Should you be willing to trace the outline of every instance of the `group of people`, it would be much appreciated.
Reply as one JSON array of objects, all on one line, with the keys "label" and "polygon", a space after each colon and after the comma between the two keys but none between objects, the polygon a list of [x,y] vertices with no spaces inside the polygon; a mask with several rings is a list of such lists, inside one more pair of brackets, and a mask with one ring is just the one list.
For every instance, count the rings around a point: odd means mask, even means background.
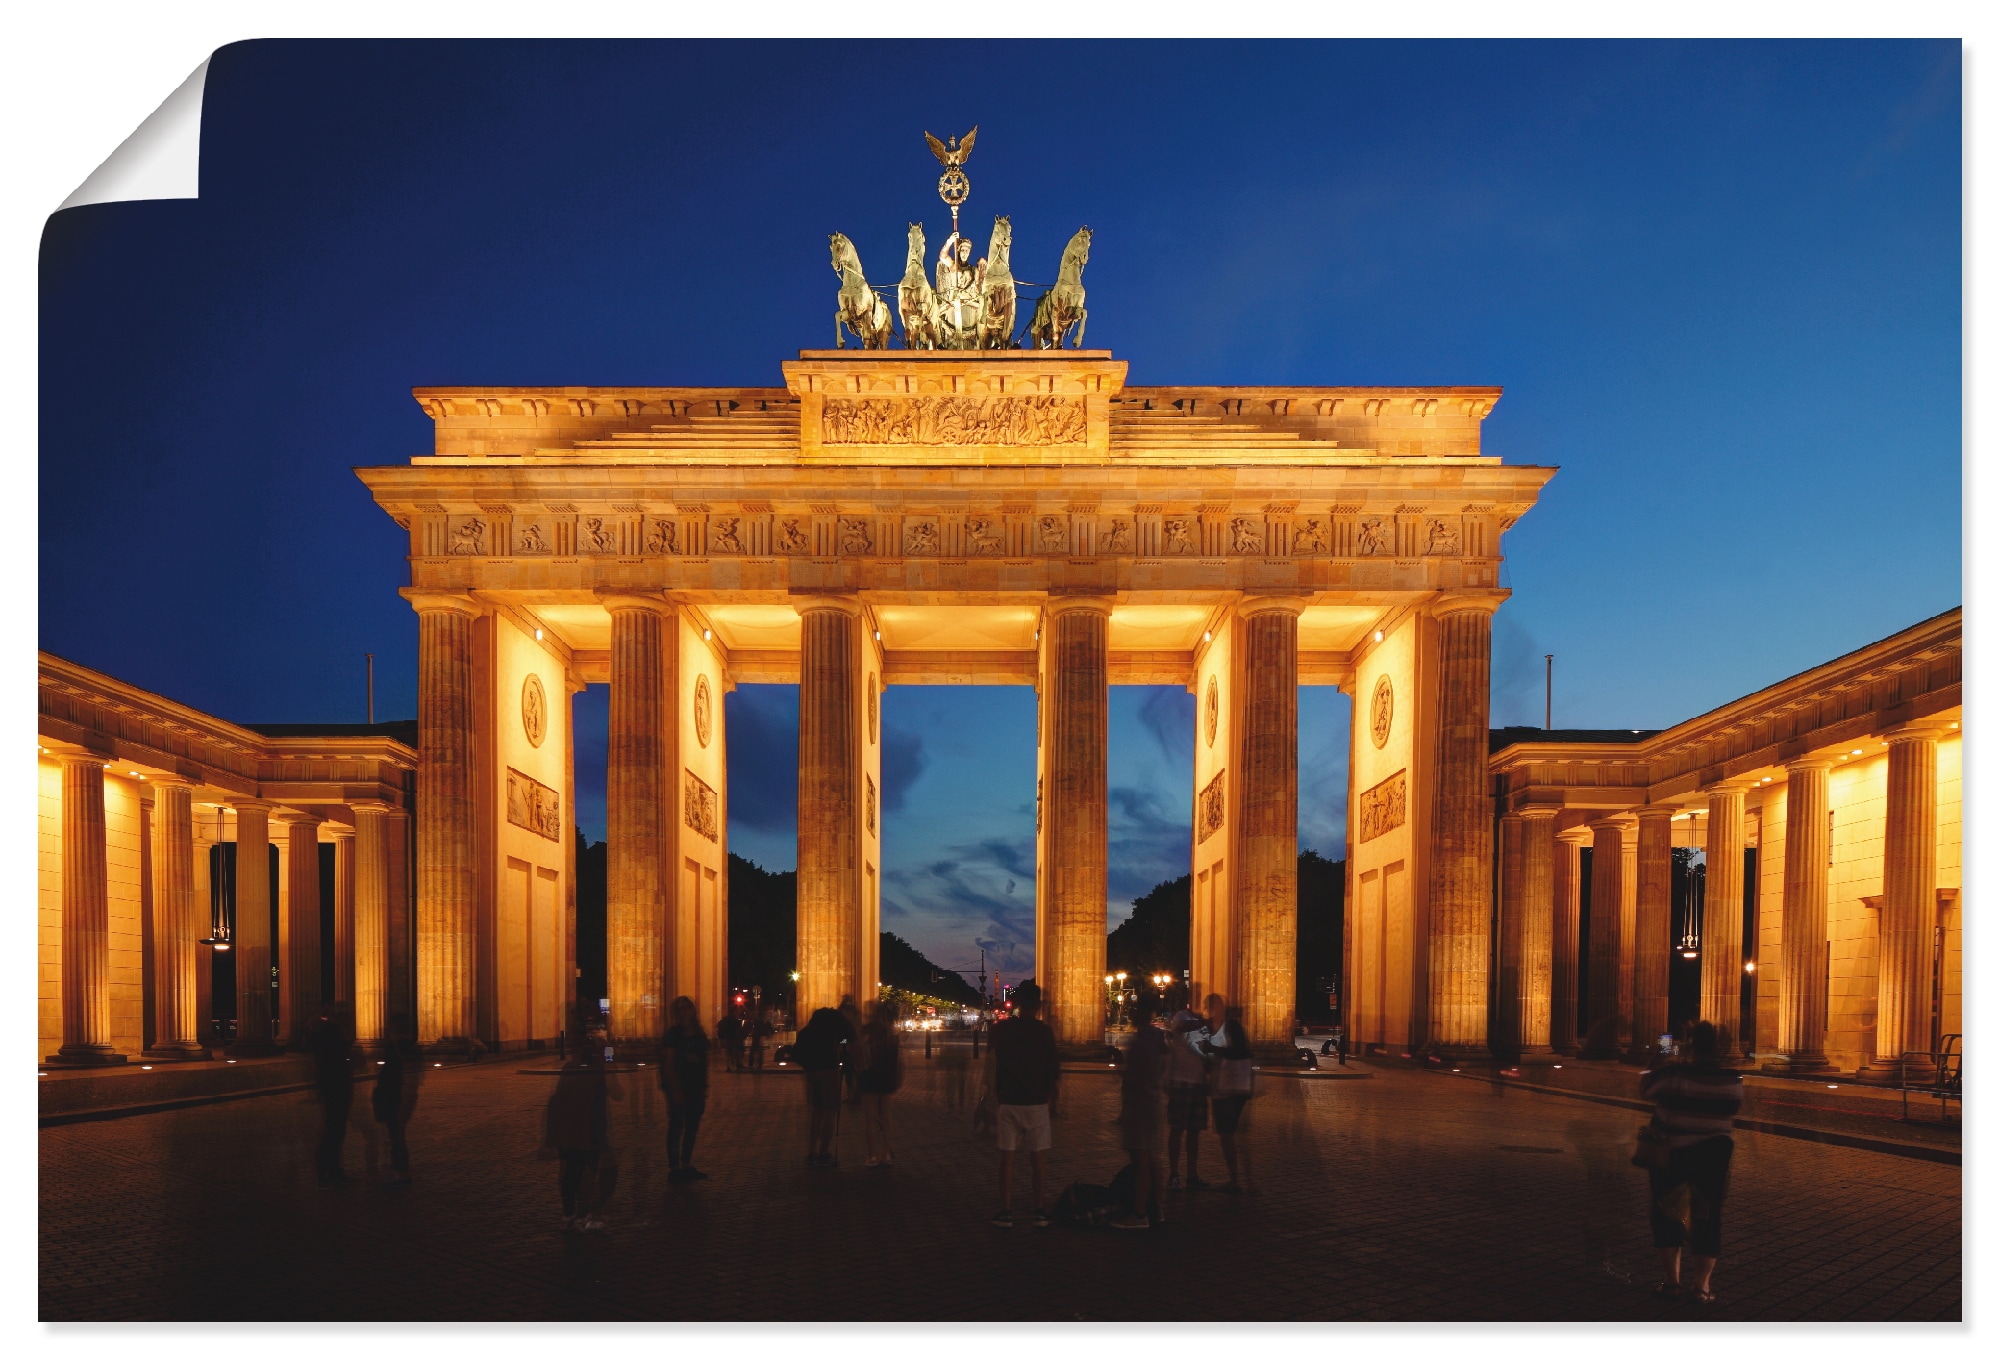
[{"label": "group of people", "polygon": [[[321,1108],[322,1128],[316,1151],[316,1173],[320,1186],[337,1186],[352,1182],[343,1165],[343,1149],[350,1121],[354,1090],[355,1034],[352,1006],[344,1002],[324,1007],[307,1027],[303,1046],[313,1059],[315,1096]],[[397,1014],[389,1020],[389,1041],[380,1048],[370,1102],[372,1117],[387,1133],[391,1164],[383,1185],[393,1189],[411,1185],[406,1129],[416,1102],[423,1066],[416,1053],[414,1028],[407,1015]]]},{"label": "group of people", "polygon": [[[1157,996],[1142,992],[1135,1011],[1136,1029],[1122,1056],[1118,1129],[1131,1166],[1119,1179],[1131,1187],[1109,1224],[1125,1230],[1150,1229],[1163,1221],[1161,1192],[1212,1188],[1197,1172],[1199,1137],[1213,1119],[1229,1177],[1219,1190],[1236,1195],[1245,1191],[1249,1157],[1240,1142],[1245,1111],[1255,1089],[1252,1055],[1239,1008],[1227,1006],[1219,994],[1209,994],[1199,1015],[1178,988],[1163,1007]],[[1046,1155],[1052,1144],[1052,1121],[1059,1107],[1061,1068],[1054,1033],[1039,1017],[1042,997],[1032,982],[1014,992],[1016,1014],[994,1025],[987,1057],[985,1094],[973,1118],[977,1130],[994,1129],[1000,1154],[999,1207],[989,1222],[1004,1229],[1021,1222],[1044,1228],[1052,1221],[1045,1207]],[[1024,1220],[1013,1208],[1015,1155],[1023,1150],[1029,1154],[1033,1202]],[[1171,1168],[1163,1180],[1162,1152],[1171,1153]],[[1186,1179],[1180,1173],[1182,1151],[1186,1152]]]},{"label": "group of people", "polygon": [[902,1083],[897,1004],[888,998],[876,1002],[864,1022],[852,996],[843,997],[839,1008],[817,1008],[797,1033],[791,1049],[792,1059],[804,1072],[810,1116],[806,1165],[826,1169],[838,1165],[835,1141],[843,1096],[861,1106],[866,1154],[865,1168],[882,1169],[894,1164],[888,1103]]},{"label": "group of people", "polygon": [[767,1008],[760,1002],[746,1014],[733,1004],[718,1022],[716,1028],[716,1039],[724,1054],[729,1072],[761,1072],[764,1066],[766,1042],[774,1035],[775,1028]]}]

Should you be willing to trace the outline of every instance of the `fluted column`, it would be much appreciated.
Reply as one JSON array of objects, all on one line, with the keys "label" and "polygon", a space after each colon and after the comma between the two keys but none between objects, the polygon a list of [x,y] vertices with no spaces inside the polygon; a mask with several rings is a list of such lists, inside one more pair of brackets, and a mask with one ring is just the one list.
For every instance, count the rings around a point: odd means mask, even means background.
[{"label": "fluted column", "polygon": [[1617,820],[1607,819],[1591,823],[1592,842],[1591,895],[1588,938],[1588,996],[1583,1053],[1590,1057],[1611,1057],[1621,1051],[1629,1034],[1629,1013],[1621,1010],[1620,983],[1623,859],[1623,828]]},{"label": "fluted column", "polygon": [[155,792],[153,866],[154,960],[154,1042],[143,1055],[158,1062],[208,1057],[198,1033],[199,968],[206,913],[196,908],[191,782],[161,776],[153,781]]},{"label": "fluted column", "polygon": [[859,867],[861,740],[859,716],[860,605],[843,597],[816,597],[796,605],[801,618],[797,913],[797,1018],[802,1025],[814,1009],[837,1006],[842,996],[854,992],[862,919]]},{"label": "fluted column", "polygon": [[1582,840],[1574,833],[1556,837],[1553,850],[1553,915],[1551,937],[1551,996],[1549,1042],[1554,1051],[1565,1055],[1575,1053],[1580,1043],[1577,1031],[1582,878],[1581,859]]},{"label": "fluted column", "polygon": [[1107,800],[1109,600],[1090,597],[1050,600],[1047,610],[1042,702],[1048,706],[1041,728],[1046,744],[1043,801],[1048,862],[1036,869],[1042,878],[1043,977],[1037,978],[1058,1043],[1068,1050],[1101,1049],[1104,1039],[1104,986],[1108,877]]},{"label": "fluted column", "polygon": [[321,908],[332,913],[334,926],[333,1002],[351,1005],[354,1001],[354,872],[355,828],[345,823],[329,822],[326,829],[334,851],[334,900]]},{"label": "fluted column", "polygon": [[670,943],[668,903],[673,865],[670,815],[676,801],[670,771],[674,608],[658,596],[605,596],[612,619],[610,723],[607,765],[607,970],[611,1036],[627,1044],[655,1042],[664,1031]]},{"label": "fluted column", "polygon": [[1868,1076],[1891,1080],[1905,1072],[1913,1079],[1929,1079],[1935,1068],[1929,1052],[1932,1042],[1932,984],[1937,868],[1937,728],[1924,724],[1889,732],[1882,895],[1879,928],[1876,1048]]},{"label": "fluted column", "polygon": [[1429,889],[1429,999],[1428,1042],[1448,1051],[1483,1052],[1488,1044],[1487,998],[1493,827],[1487,763],[1491,617],[1501,598],[1498,594],[1448,597],[1437,606],[1438,724],[1433,777]]},{"label": "fluted column", "polygon": [[1238,611],[1243,615],[1238,796],[1237,879],[1238,986],[1248,1039],[1258,1049],[1290,1056],[1296,1010],[1298,726],[1298,619],[1303,603],[1295,597],[1247,601]]},{"label": "fluted column", "polygon": [[109,918],[103,757],[80,751],[59,755],[62,771],[62,909],[61,998],[64,1041],[50,1063],[85,1066],[122,1063],[127,1059],[112,1047],[109,978]]},{"label": "fluted column", "polygon": [[272,805],[258,799],[231,800],[237,822],[233,946],[237,991],[236,1038],[227,1051],[236,1056],[261,1056],[277,1052],[272,1011],[271,980],[274,942],[271,937],[271,907],[269,820]]},{"label": "fluted column", "polygon": [[1827,992],[1827,903],[1830,848],[1828,759],[1810,758],[1787,764],[1784,887],[1781,921],[1780,1059],[1773,1065],[1788,1070],[1817,1071],[1830,1067],[1823,1054]]},{"label": "fluted column", "polygon": [[391,823],[386,806],[362,804],[354,806],[355,830],[351,839],[353,926],[353,993],[356,1042],[373,1051],[387,1040],[389,1011],[390,886],[388,834],[399,823]]},{"label": "fluted column", "polygon": [[300,1048],[321,1006],[321,915],[317,816],[287,809],[276,816],[286,832],[285,861],[286,887],[279,989],[282,1034],[288,1047]]},{"label": "fluted column", "polygon": [[1637,883],[1633,949],[1634,966],[1633,1031],[1629,1048],[1635,1056],[1641,1054],[1667,1031],[1669,966],[1672,950],[1672,824],[1674,813],[1672,806],[1649,806],[1639,810],[1636,853]]},{"label": "fluted column", "polygon": [[1709,790],[1707,826],[1705,889],[1701,935],[1701,1016],[1718,1028],[1721,1054],[1731,1057],[1741,1050],[1741,1020],[1744,865],[1743,831],[1745,790],[1726,786]]},{"label": "fluted column", "polygon": [[1515,932],[1519,972],[1518,1043],[1523,1054],[1547,1053],[1551,1047],[1551,1017],[1553,993],[1556,870],[1556,817],[1553,809],[1528,809],[1523,814],[1525,821],[1522,836],[1522,910],[1516,915]]},{"label": "fluted column", "polygon": [[417,991],[419,1040],[426,1045],[470,1046],[476,1039],[477,916],[475,899],[474,718],[474,626],[481,609],[468,596],[414,592],[410,597],[419,617],[417,848]]},{"label": "fluted column", "polygon": [[1522,1008],[1521,959],[1521,925],[1526,913],[1525,847],[1526,823],[1521,813],[1509,812],[1501,816],[1498,852],[1499,863],[1498,966],[1494,996],[1495,1011],[1492,1019],[1493,1049],[1497,1056],[1512,1057],[1519,1046]]}]

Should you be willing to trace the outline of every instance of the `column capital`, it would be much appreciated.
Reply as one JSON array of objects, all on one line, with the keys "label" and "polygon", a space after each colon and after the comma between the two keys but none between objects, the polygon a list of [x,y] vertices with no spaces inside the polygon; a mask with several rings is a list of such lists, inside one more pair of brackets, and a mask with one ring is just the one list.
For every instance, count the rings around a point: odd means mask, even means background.
[{"label": "column capital", "polygon": [[1637,818],[1631,811],[1620,811],[1595,818],[1586,823],[1587,828],[1594,833],[1600,828],[1606,828],[1618,831],[1622,835],[1636,830]]},{"label": "column capital", "polygon": [[487,612],[485,607],[467,592],[428,590],[415,587],[400,588],[399,592],[410,604],[414,611],[420,614],[454,613],[467,617],[479,617]]},{"label": "column capital", "polygon": [[397,805],[385,799],[373,798],[347,799],[343,805],[356,813],[365,812],[385,812],[395,810]]},{"label": "column capital", "polygon": [[1044,601],[1043,610],[1051,617],[1064,613],[1081,611],[1109,615],[1116,600],[1108,594],[1094,594],[1052,594]]},{"label": "column capital", "polygon": [[1672,820],[1680,815],[1682,810],[1670,804],[1642,806],[1634,810],[1635,817],[1642,822],[1650,820]]},{"label": "column capital", "polygon": [[1241,597],[1236,606],[1237,615],[1246,617],[1267,613],[1283,612],[1297,617],[1307,605],[1308,601],[1305,597],[1294,594],[1254,594]]},{"label": "column capital", "polygon": [[1513,815],[1517,815],[1527,820],[1552,820],[1559,816],[1561,808],[1556,806],[1544,805],[1529,805],[1521,808]]},{"label": "column capital", "polygon": [[198,786],[199,781],[177,774],[169,773],[149,775],[146,781],[156,788],[165,789],[181,788],[191,791]]},{"label": "column capital", "polygon": [[306,824],[315,826],[324,819],[323,815],[315,811],[289,806],[273,805],[269,815],[271,821],[280,825],[291,826]]},{"label": "column capital", "polygon": [[1903,743],[1922,740],[1937,741],[1949,736],[1954,729],[1954,725],[1941,718],[1925,718],[1901,724],[1878,733],[1878,738],[1892,746]]},{"label": "column capital", "polygon": [[1711,781],[1700,786],[1699,791],[1705,797],[1726,793],[1746,794],[1760,787],[1757,776],[1747,775],[1740,775]]},{"label": "column capital", "polygon": [[597,601],[612,613],[635,611],[647,612],[665,616],[673,613],[675,607],[671,601],[662,594],[623,591],[606,588],[596,591]]},{"label": "column capital", "polygon": [[863,607],[858,597],[852,594],[841,592],[829,592],[823,593],[799,590],[792,590],[790,603],[802,617],[811,612],[833,611],[843,613],[858,619],[863,615]]},{"label": "column capital", "polygon": [[1430,612],[1435,616],[1474,610],[1492,615],[1512,593],[1504,590],[1451,590],[1442,592],[1430,607]]},{"label": "column capital", "polygon": [[231,808],[240,811],[262,811],[269,814],[277,810],[278,806],[275,802],[255,797],[230,797],[225,800]]},{"label": "column capital", "polygon": [[325,819],[322,823],[321,830],[329,837],[335,840],[347,839],[356,836],[357,828],[351,824],[330,819]]},{"label": "column capital", "polygon": [[1784,767],[1788,775],[1796,772],[1829,771],[1837,761],[1832,755],[1809,755],[1785,762]]}]

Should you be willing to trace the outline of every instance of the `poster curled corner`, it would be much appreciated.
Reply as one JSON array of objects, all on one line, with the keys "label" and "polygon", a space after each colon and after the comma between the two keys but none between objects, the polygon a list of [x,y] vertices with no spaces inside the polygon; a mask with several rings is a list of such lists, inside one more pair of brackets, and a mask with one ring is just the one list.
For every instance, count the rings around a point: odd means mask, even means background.
[{"label": "poster curled corner", "polygon": [[150,199],[199,198],[200,133],[204,86],[209,63],[206,59],[56,210],[89,204]]}]

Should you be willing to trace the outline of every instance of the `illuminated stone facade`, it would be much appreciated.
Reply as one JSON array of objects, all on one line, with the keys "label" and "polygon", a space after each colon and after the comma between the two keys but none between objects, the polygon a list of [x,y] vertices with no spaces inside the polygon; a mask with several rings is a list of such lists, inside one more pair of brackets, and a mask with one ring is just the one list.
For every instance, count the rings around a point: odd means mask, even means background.
[{"label": "illuminated stone facade", "polygon": [[[1684,945],[1671,934],[1669,895],[1673,846],[1702,848],[1707,888],[1699,936],[1701,1014],[1726,1030],[1735,1049],[1777,1070],[1837,1071],[1889,1081],[1907,1064],[1921,1074],[1942,1037],[1963,1032],[1961,864],[1961,612],[1956,609],[1660,733],[1578,733],[1507,729],[1497,734],[1490,766],[1500,792],[1502,840],[1522,843],[1522,873],[1502,865],[1501,933],[1539,942],[1547,922],[1553,968],[1543,983],[1537,943],[1499,993],[1512,1008],[1495,1025],[1529,1052],[1543,1044],[1575,1052],[1596,1028],[1604,1049],[1636,1055],[1666,1029],[1666,967]],[[1576,1027],[1577,863],[1579,845],[1592,845],[1589,982],[1582,1027]],[[1559,872],[1544,879],[1535,859],[1554,838]],[[1538,1016],[1545,1003],[1556,1013],[1546,1038]]]},{"label": "illuminated stone facade", "polygon": [[[540,847],[504,817],[504,772],[512,767],[569,797],[567,704],[551,702],[547,739],[526,750],[517,697],[533,669],[553,700],[591,682],[613,687],[609,823],[612,1026],[619,1038],[653,1038],[665,1000],[685,992],[712,1019],[725,1002],[727,786],[722,695],[738,681],[800,684],[799,1005],[874,993],[881,867],[879,694],[887,684],[1026,684],[1039,690],[1037,969],[1063,1040],[1082,1047],[1101,1039],[1106,886],[1105,719],[1108,685],[1176,683],[1198,694],[1195,790],[1207,790],[1194,857],[1193,981],[1243,1003],[1257,1042],[1286,1045],[1292,1020],[1297,788],[1296,685],[1339,685],[1366,697],[1387,676],[1396,700],[1373,732],[1368,701],[1356,704],[1359,788],[1398,778],[1400,819],[1354,856],[1377,906],[1372,981],[1351,998],[1395,1031],[1467,1048],[1484,1042],[1492,820],[1485,770],[1487,640],[1505,530],[1532,506],[1551,469],[1507,466],[1480,453],[1480,424],[1500,395],[1495,388],[1128,387],[1125,364],[1097,351],[814,352],[786,364],[783,387],[418,389],[436,432],[431,455],[358,474],[410,538],[411,602],[423,618],[424,763],[419,810],[419,939],[428,1043],[488,1032],[480,940],[508,860]],[[698,783],[717,802],[712,826],[676,805]]]}]

